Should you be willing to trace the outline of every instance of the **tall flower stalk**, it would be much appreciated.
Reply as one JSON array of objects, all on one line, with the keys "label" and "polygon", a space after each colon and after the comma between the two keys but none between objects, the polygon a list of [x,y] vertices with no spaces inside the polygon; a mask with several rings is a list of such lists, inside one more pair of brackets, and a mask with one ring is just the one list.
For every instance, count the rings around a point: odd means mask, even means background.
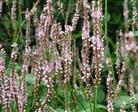
[{"label": "tall flower stalk", "polygon": [[28,72],[29,63],[30,53],[30,12],[28,10],[27,8],[25,16],[26,18],[27,24],[26,33],[26,37],[25,42],[26,42],[25,46],[25,50],[23,54],[23,58],[22,71],[21,70],[22,76],[21,89],[22,99],[22,103],[23,101],[22,105],[23,109],[22,107],[21,112],[24,110],[24,107],[27,101],[27,96],[26,91],[27,93],[26,85],[27,87],[26,83],[26,79],[25,81],[26,77],[26,76]]},{"label": "tall flower stalk", "polygon": [[38,49],[36,49],[33,54],[34,59],[33,57],[34,62],[33,63],[33,71],[35,76],[34,89],[34,106],[35,110],[37,110],[39,106],[39,99],[38,95],[39,87],[40,83],[39,85],[40,82],[41,74],[40,62],[39,58],[39,54]]},{"label": "tall flower stalk", "polygon": [[81,6],[80,0],[77,0],[76,6],[75,13],[72,19],[72,27],[74,31],[76,28],[76,26],[78,22],[80,14],[80,4]]},{"label": "tall flower stalk", "polygon": [[137,110],[135,102],[136,99],[135,94],[135,85],[134,87],[135,83],[134,80],[134,76],[130,74],[129,87],[130,96],[130,100],[131,104],[132,112],[137,112]]},{"label": "tall flower stalk", "polygon": [[93,36],[91,38],[91,46],[93,51],[92,62],[93,60],[92,64],[94,71],[95,69],[95,74],[93,82],[94,84],[94,90],[95,88],[94,93],[94,112],[96,112],[97,99],[98,87],[99,83],[100,85],[101,75],[100,77],[102,69],[103,68],[102,63],[104,56],[104,45],[103,41],[102,26],[103,15],[102,12],[102,0],[98,0],[97,2],[93,1],[92,4],[92,9],[91,14],[92,18],[93,30]]},{"label": "tall flower stalk", "polygon": [[111,69],[111,63],[109,59],[108,58],[106,63],[108,67],[109,71],[106,82],[107,86],[107,106],[108,112],[114,112],[113,101],[114,94],[113,91],[112,85],[113,77]]},{"label": "tall flower stalk", "polygon": [[20,112],[21,106],[21,99],[20,101],[21,95],[20,97],[18,83],[17,84],[18,81],[18,77],[15,67],[17,57],[18,47],[17,49],[17,45],[15,42],[12,46],[13,49],[11,55],[12,64],[11,67],[10,82],[10,90],[12,97],[14,100],[16,104],[17,109],[16,107],[17,111],[18,112]]},{"label": "tall flower stalk", "polygon": [[2,104],[3,102],[5,112],[10,112],[10,98],[9,83],[9,79],[6,75],[5,61],[4,57],[5,59],[5,53],[4,49],[1,49],[0,52],[0,84],[1,90],[2,100]]},{"label": "tall flower stalk", "polygon": [[125,23],[125,31],[127,34],[129,29],[128,20],[128,16],[129,12],[128,5],[128,0],[124,0],[124,12],[123,12]]},{"label": "tall flower stalk", "polygon": [[82,56],[81,54],[82,59],[81,70],[83,75],[82,79],[83,81],[86,85],[86,94],[88,97],[91,96],[90,85],[89,80],[90,82],[90,72],[89,59],[89,55],[90,41],[89,43],[90,33],[89,35],[90,31],[90,25],[89,20],[89,16],[88,12],[89,14],[89,9],[90,7],[87,0],[83,0],[83,19],[82,34],[82,41],[83,39],[82,48],[82,52],[81,50]]},{"label": "tall flower stalk", "polygon": [[138,17],[137,13],[137,9],[136,4],[137,3],[136,0],[132,0],[132,17],[133,23],[132,21],[132,26],[133,32],[135,30],[137,18]]},{"label": "tall flower stalk", "polygon": [[15,0],[13,0],[12,3],[11,13],[11,17],[13,25],[13,28],[16,28],[16,17],[17,19],[16,14],[16,9],[17,9],[16,5],[17,1]]}]

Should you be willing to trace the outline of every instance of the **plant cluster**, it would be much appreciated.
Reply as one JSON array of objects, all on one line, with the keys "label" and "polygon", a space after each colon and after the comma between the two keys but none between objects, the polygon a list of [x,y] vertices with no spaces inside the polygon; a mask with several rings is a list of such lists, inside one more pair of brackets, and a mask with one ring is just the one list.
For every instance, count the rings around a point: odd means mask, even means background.
[{"label": "plant cluster", "polygon": [[[136,39],[138,32],[138,17],[136,0],[128,1],[129,0],[124,0],[123,6],[124,24],[122,28],[117,29],[115,49],[114,53],[115,57],[112,56],[112,48],[110,48],[110,39],[108,35],[108,4],[107,0],[92,0],[91,2],[87,0],[77,0],[75,1],[71,0],[67,1],[67,5],[60,0],[57,1],[47,0],[44,3],[40,0],[35,1],[31,9],[29,8],[23,7],[23,0],[0,0],[0,16],[3,25],[6,17],[5,15],[4,6],[9,7],[10,10],[8,14],[12,25],[7,27],[12,29],[12,43],[10,57],[5,48],[6,45],[1,42],[0,47],[0,111],[3,112],[85,112],[138,112],[138,78],[137,74],[138,58],[137,50],[138,52],[137,39]],[[58,11],[60,16],[58,18],[55,11]],[[76,4],[74,9],[72,9],[72,3]],[[76,36],[81,38],[78,41]],[[80,41],[80,46],[76,44]],[[76,34],[80,31],[79,35]]]}]

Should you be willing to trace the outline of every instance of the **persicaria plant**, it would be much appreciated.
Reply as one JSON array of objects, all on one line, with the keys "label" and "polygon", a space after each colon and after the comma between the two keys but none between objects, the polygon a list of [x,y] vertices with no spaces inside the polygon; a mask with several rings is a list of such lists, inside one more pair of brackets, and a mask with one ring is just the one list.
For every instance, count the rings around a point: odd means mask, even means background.
[{"label": "persicaria plant", "polygon": [[138,0],[124,0],[120,1],[104,0],[90,0],[92,1],[84,0],[0,0],[0,112],[138,112],[138,106],[138,48],[137,44],[138,30]]}]

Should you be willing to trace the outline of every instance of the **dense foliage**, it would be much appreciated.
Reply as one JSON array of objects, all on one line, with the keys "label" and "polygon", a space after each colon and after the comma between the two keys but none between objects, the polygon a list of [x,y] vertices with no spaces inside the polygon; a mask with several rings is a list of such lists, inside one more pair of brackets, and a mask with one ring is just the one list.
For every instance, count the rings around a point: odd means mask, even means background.
[{"label": "dense foliage", "polygon": [[56,0],[0,0],[0,112],[138,112],[138,71],[137,69],[138,65],[138,48],[137,44],[138,30],[138,0]]}]

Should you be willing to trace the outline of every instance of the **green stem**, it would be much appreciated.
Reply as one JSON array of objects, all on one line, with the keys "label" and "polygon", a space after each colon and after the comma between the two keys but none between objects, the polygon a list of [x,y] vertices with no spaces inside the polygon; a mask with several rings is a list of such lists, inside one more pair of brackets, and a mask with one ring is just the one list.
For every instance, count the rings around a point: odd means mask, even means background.
[{"label": "green stem", "polygon": [[71,4],[71,0],[69,0],[68,8],[67,11],[65,21],[65,25],[69,24],[68,23],[68,19],[70,12]]},{"label": "green stem", "polygon": [[108,32],[108,28],[107,19],[108,13],[107,15],[108,9],[108,0],[105,0],[105,11],[104,18],[105,18],[104,21],[105,27],[104,31],[105,29],[104,36],[106,44],[107,53],[107,57],[109,57],[110,58],[112,67],[110,68],[112,68],[113,80],[114,88],[116,84],[115,76],[114,72],[113,65],[110,52],[109,48],[108,44],[109,46]]},{"label": "green stem", "polygon": [[[73,53],[73,58],[74,62],[73,60],[72,72],[73,76],[72,75],[73,79],[73,85],[77,84],[76,83],[76,78],[75,74],[77,74],[76,71],[77,71],[76,68],[77,64],[76,66],[76,60],[75,61],[76,54],[75,51],[76,53],[76,47],[75,38],[72,37],[73,41],[73,45],[72,49]],[[77,94],[76,94],[74,86],[73,87],[72,85],[73,89],[71,93],[73,93],[72,96],[73,96],[73,100],[75,111],[76,112],[77,112],[77,106],[75,101],[74,100],[74,96],[76,99]]]},{"label": "green stem", "polygon": [[69,104],[68,100],[69,102],[68,97],[68,84],[65,84],[64,94],[65,100],[65,110],[68,112],[70,112],[69,108]]},{"label": "green stem", "polygon": [[56,95],[58,94],[54,94],[56,99],[63,105],[64,105],[64,102]]},{"label": "green stem", "polygon": [[98,86],[95,87],[94,98],[94,105],[93,112],[98,112],[96,111],[97,105],[97,96],[98,90]]},{"label": "green stem", "polygon": [[105,16],[104,14],[105,20],[104,19],[105,24],[105,37],[107,41],[107,0],[105,0]]},{"label": "green stem", "polygon": [[[20,28],[22,28],[22,26],[24,25],[25,22],[25,20],[22,21],[22,16],[21,15],[22,15],[22,12],[21,12],[21,7],[19,6],[19,14],[18,15],[19,17],[18,18],[20,19],[18,20],[19,21],[17,25],[18,25],[18,28],[20,26]],[[17,30],[17,27],[13,36],[14,38],[13,38],[13,41],[14,43],[17,43],[20,34],[20,32]],[[11,65],[11,59],[9,61],[7,69],[9,70]],[[19,4],[18,4],[19,5]]]},{"label": "green stem", "polygon": [[90,107],[90,111],[92,112],[92,108],[91,99],[91,97],[89,101]]},{"label": "green stem", "polygon": [[52,108],[53,107],[47,106],[47,107],[49,108],[50,112],[55,112],[57,111]]}]

